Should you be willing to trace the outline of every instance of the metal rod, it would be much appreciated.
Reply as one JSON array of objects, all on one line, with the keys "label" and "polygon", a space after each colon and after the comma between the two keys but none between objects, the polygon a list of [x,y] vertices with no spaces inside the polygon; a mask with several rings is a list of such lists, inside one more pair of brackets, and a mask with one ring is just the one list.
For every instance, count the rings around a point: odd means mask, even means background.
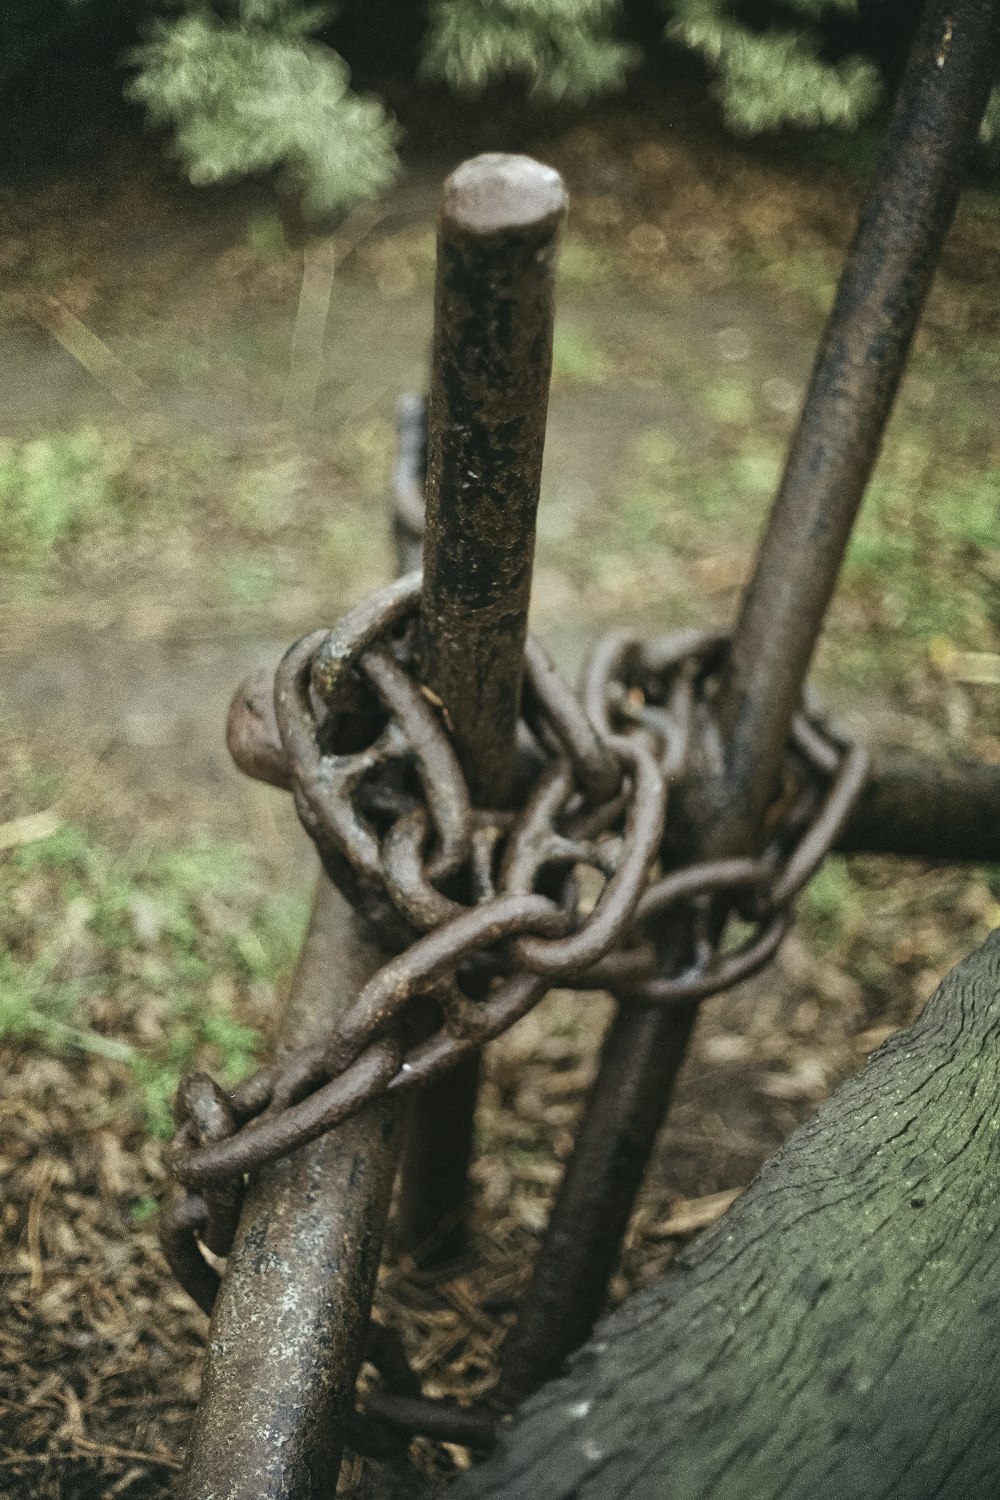
[{"label": "metal rod", "polygon": [[750,850],[773,792],[781,755],[857,512],[879,451],[919,315],[950,223],[996,72],[1000,47],[1000,6],[996,0],[931,0],[924,12],[888,126],[876,180],[858,226],[819,348],[801,417],[790,448],[782,481],[737,624],[718,710],[726,747],[725,783],[718,793],[718,853]]},{"label": "metal rod", "polygon": [[[693,1028],[698,1005],[691,1003],[660,1011],[618,1012],[602,1047],[598,1087],[593,1089],[528,1291],[521,1305],[518,1320],[504,1344],[501,1375],[493,1399],[501,1409],[508,1410],[555,1375],[566,1356],[586,1340],[605,1298],[608,1282],[618,1261],[620,1242],[646,1167],[650,1146],[663,1120],[663,1100],[670,1094]],[[636,1053],[657,1061],[657,1090],[649,1086],[648,1070],[636,1068]],[[601,1231],[604,1225],[614,1226],[609,1234]]]},{"label": "metal rod", "polygon": [[[514,791],[516,739],[551,366],[556,246],[568,201],[559,173],[527,157],[487,153],[462,164],[445,183],[439,222],[434,338],[429,416],[421,635],[423,679],[441,706],[476,805],[507,807]],[[399,1241],[412,1254],[426,1261],[448,1259],[461,1252],[479,1062],[474,1057],[416,1098],[409,1122],[399,1209]]]},{"label": "metal rod", "polygon": [[477,805],[506,807],[513,791],[516,735],[551,367],[556,244],[568,201],[559,173],[527,157],[489,154],[464,162],[446,182],[439,221],[434,344],[429,416],[424,569],[422,664],[426,683],[440,698],[453,723],[454,743]]},{"label": "metal rod", "polygon": [[[188,1500],[332,1500],[340,1465],[344,1420],[350,1410],[373,1291],[398,1152],[399,1109],[385,1097],[331,1133],[260,1172],[251,1184],[213,1312],[199,1406],[178,1494]],[[385,958],[362,934],[359,922],[323,875],[318,882],[313,914],[280,1034],[280,1051],[317,1041],[354,1000],[360,987]]]},{"label": "metal rod", "polygon": [[879,853],[952,863],[957,861],[993,863],[1000,860],[1000,765],[966,761],[940,761],[912,755],[882,753],[875,756],[863,790],[834,848],[840,853]]},{"label": "metal rod", "polygon": [[[821,346],[786,472],[740,618],[719,711],[723,732],[724,775],[707,777],[700,796],[686,796],[688,853],[702,859],[744,854],[754,850],[806,671],[899,380],[913,331],[955,203],[996,68],[1000,0],[930,1],[889,124],[881,168],[851,249]],[[681,1017],[620,1011],[612,1023],[601,1066],[556,1203],[533,1280],[505,1349],[498,1401],[510,1408],[558,1370],[599,1314],[639,1181],[663,1120],[693,1027],[694,1009]],[[591,1182],[611,1185],[621,1174],[626,1184],[611,1202],[592,1191]],[[683,933],[667,939],[684,962]],[[570,1252],[579,1281],[565,1267]]]}]

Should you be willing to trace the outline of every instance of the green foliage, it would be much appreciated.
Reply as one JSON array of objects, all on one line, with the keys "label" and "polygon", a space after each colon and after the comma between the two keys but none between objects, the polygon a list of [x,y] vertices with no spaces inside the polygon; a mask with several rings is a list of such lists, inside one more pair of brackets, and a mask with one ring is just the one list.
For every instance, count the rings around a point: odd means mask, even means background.
[{"label": "green foliage", "polygon": [[37,564],[56,548],[111,521],[121,526],[129,517],[129,501],[121,476],[129,448],[90,427],[24,442],[0,441],[0,556],[24,564]]},{"label": "green foliage", "polygon": [[[877,69],[867,60],[854,56],[832,64],[820,58],[814,34],[806,29],[769,28],[759,34],[736,20],[731,0],[673,0],[669,36],[701,54],[716,77],[715,90],[731,128],[742,133],[759,133],[787,124],[808,128],[827,126],[851,129],[873,108],[881,92]],[[788,0],[806,23],[818,21],[827,10],[855,11],[858,0]]]},{"label": "green foliage", "polygon": [[635,60],[635,50],[615,38],[612,32],[621,12],[620,0],[432,0],[423,69],[427,77],[444,79],[455,90],[473,92],[508,74],[526,79],[534,96],[552,100],[581,102],[621,86],[628,65]]},{"label": "green foliage", "polygon": [[[328,13],[298,0],[159,0],[182,13],[160,21],[135,57],[140,71],[130,90],[154,120],[175,130],[178,150],[194,182],[205,183],[279,168],[309,217],[321,219],[379,195],[397,172],[396,127],[377,101],[360,99],[350,91],[348,69],[342,58],[316,40]],[[877,66],[861,54],[832,59],[823,53],[821,24],[834,12],[857,12],[859,0],[777,0],[762,13],[774,21],[757,28],[739,18],[734,0],[664,0],[669,37],[705,60],[729,125],[745,134],[783,127],[854,129],[873,110],[883,91]],[[473,93],[507,77],[522,81],[536,99],[581,103],[620,87],[639,51],[621,39],[626,20],[624,0],[429,0],[423,38],[422,77],[443,81],[456,91]],[[986,141],[1000,138],[1000,97],[995,97],[983,129]],[[343,0],[343,8],[361,13],[360,0]]]},{"label": "green foliage", "polygon": [[560,318],[555,325],[553,345],[553,376],[555,380],[575,384],[601,384],[607,377],[607,358],[601,346],[585,328],[565,318]]},{"label": "green foliage", "polygon": [[[911,638],[926,641],[940,634],[973,647],[988,628],[989,591],[977,566],[983,558],[995,557],[1000,523],[1000,469],[986,462],[965,470],[941,463],[938,454],[947,441],[942,433],[911,418],[897,422],[870,487],[845,559],[844,584],[878,593],[889,621]],[[965,439],[970,446],[989,440],[974,424]],[[948,442],[961,432],[961,419],[954,416]]]},{"label": "green foliage", "polygon": [[181,1075],[195,1063],[208,1066],[227,1082],[253,1068],[261,1035],[238,1014],[252,986],[271,988],[288,973],[302,936],[306,911],[301,898],[266,898],[256,884],[245,851],[230,845],[201,842],[166,851],[139,844],[118,855],[70,823],[49,837],[0,858],[0,905],[6,914],[0,932],[6,950],[0,958],[0,1038],[61,1053],[90,1054],[125,1064],[135,1084],[137,1102],[155,1133],[170,1133],[170,1102]]},{"label": "green foliage", "polygon": [[129,89],[157,124],[174,127],[178,150],[194,183],[210,183],[280,168],[289,190],[300,195],[304,214],[319,220],[376,196],[390,184],[399,166],[395,153],[396,129],[377,101],[359,98],[350,91],[348,67],[337,54],[308,38],[324,18],[323,13],[290,0],[242,0],[236,24],[224,25],[196,0],[188,0],[187,13],[172,23],[160,22],[135,58],[141,70]]},{"label": "green foliage", "polygon": [[[377,101],[362,99],[350,92],[348,69],[342,58],[313,38],[327,14],[296,0],[230,0],[223,20],[202,0],[181,0],[183,15],[156,23],[148,42],[133,54],[139,70],[129,90],[155,123],[173,128],[178,151],[193,182],[207,184],[279,168],[289,191],[299,195],[306,216],[319,221],[379,195],[397,174],[396,127]],[[534,96],[579,102],[619,86],[635,51],[612,36],[621,8],[620,0],[438,0],[431,7],[424,57],[425,76],[445,79],[455,89],[474,91],[510,74],[526,80]]]},{"label": "green foliage", "polygon": [[799,898],[801,918],[811,944],[822,955],[838,954],[846,941],[858,927],[864,925],[863,893],[852,875],[850,864],[832,855],[820,867]]},{"label": "green foliage", "polygon": [[[155,123],[170,128],[191,181],[205,184],[278,169],[310,220],[323,220],[379,195],[398,172],[397,129],[380,102],[353,94],[345,60],[318,39],[333,16],[347,20],[347,31],[372,29],[361,0],[316,6],[305,0],[141,0],[17,0],[0,14],[0,77],[30,73],[41,47],[66,48],[83,27],[89,35],[126,38],[160,10],[145,43],[131,54],[138,70],[129,90]],[[857,12],[859,0],[776,0],[755,9],[768,23],[757,29],[739,18],[736,0],[663,0],[669,37],[705,60],[728,122],[738,132],[755,133],[787,125],[852,130],[871,112],[882,93],[878,67],[860,54],[832,60],[823,54],[821,25],[832,12]],[[620,88],[639,50],[621,39],[627,18],[624,0],[428,0],[423,33],[421,75],[470,94],[505,78],[520,80],[536,99],[579,103]],[[1000,94],[994,94],[982,135],[994,148],[1000,140]]]}]

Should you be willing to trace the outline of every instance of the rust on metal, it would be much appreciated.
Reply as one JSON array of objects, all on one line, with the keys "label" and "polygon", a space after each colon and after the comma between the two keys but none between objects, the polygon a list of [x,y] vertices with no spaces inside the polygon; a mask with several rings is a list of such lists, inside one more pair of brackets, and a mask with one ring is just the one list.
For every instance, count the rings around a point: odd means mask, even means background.
[{"label": "rust on metal", "polygon": [[[485,1450],[501,1414],[552,1373],[590,1331],[703,997],[738,982],[770,960],[790,924],[793,900],[831,847],[995,859],[998,768],[876,760],[801,709],[802,681],[885,423],[1000,44],[1000,6],[976,0],[929,8],[898,100],[875,199],[864,214],[821,347],[802,419],[735,635],[686,631],[650,643],[618,632],[601,643],[578,699],[526,631],[551,351],[554,248],[566,201],[559,175],[523,157],[485,156],[465,164],[447,181],[441,213],[429,435],[420,400],[400,406],[395,487],[400,558],[426,565],[290,649],[272,685],[248,681],[234,700],[226,733],[235,759],[249,774],[290,790],[329,875],[370,925],[364,926],[323,878],[276,1060],[229,1092],[196,1073],[179,1090],[174,1173],[187,1192],[162,1218],[163,1248],[192,1295],[213,1317],[203,1397],[181,1490],[186,1500],[332,1495],[345,1437],[398,1453],[397,1431],[420,1431]],[[426,1399],[387,1331],[366,1331],[399,1141],[398,1095],[418,1089],[402,1196],[401,1239],[412,1252],[432,1243],[440,1259],[459,1248],[479,1048],[524,1015],[553,983],[610,990],[621,1002],[520,1321],[507,1344],[495,1407],[486,1413]],[[353,1386],[366,1341],[382,1380],[356,1415]],[[596,900],[582,901],[576,874],[586,866],[604,881]],[[750,927],[739,944],[723,941],[731,916]],[[221,1284],[212,1257],[230,1255]]]},{"label": "rust on metal", "polygon": [[[603,730],[588,727],[584,711],[538,648],[526,650],[529,718],[538,760],[534,786],[517,814],[471,809],[468,788],[438,720],[401,663],[410,651],[405,625],[418,593],[416,578],[371,597],[331,632],[316,631],[289,650],[275,676],[276,719],[296,800],[329,869],[337,857],[350,872],[343,885],[367,911],[386,903],[395,909],[384,931],[412,924],[402,952],[375,971],[344,1015],[322,1036],[261,1069],[226,1095],[204,1075],[191,1075],[179,1090],[173,1173],[190,1190],[204,1195],[204,1208],[165,1220],[167,1252],[181,1265],[176,1239],[184,1226],[220,1254],[227,1250],[242,1175],[288,1155],[357,1113],[371,1098],[429,1083],[518,1019],[556,982],[585,991],[603,987],[631,1006],[672,1006],[728,988],[769,961],[791,923],[790,905],[837,835],[864,780],[867,757],[799,713],[792,726],[798,791],[770,828],[767,847],[757,859],[707,861],[657,876],[669,782],[685,770],[692,721],[690,689],[723,646],[688,638],[693,653],[684,658],[673,641],[603,645],[588,676],[587,699]],[[328,725],[314,705],[317,684],[332,684],[331,711],[350,665],[377,690],[388,716],[372,747],[345,755],[324,747]],[[682,972],[665,973],[651,929],[676,907],[694,911],[692,960]],[[750,925],[741,945],[721,953],[723,900]],[[575,875],[586,866],[601,876],[603,889],[584,907]],[[414,1029],[414,1002],[432,994],[441,1021]],[[445,895],[435,883],[460,876],[471,883],[466,902]],[[362,812],[366,795],[381,809],[379,830]],[[408,766],[411,789],[397,782],[396,771]],[[607,792],[605,802],[590,802],[587,789]],[[635,707],[639,681],[647,707]]]},{"label": "rust on metal", "polygon": [[451,722],[453,741],[477,806],[503,807],[512,797],[516,755],[516,734],[550,378],[556,244],[568,201],[559,173],[525,156],[485,155],[462,164],[446,182],[439,221],[432,380],[429,411],[421,657],[425,683],[439,698]]},{"label": "rust on metal", "polygon": [[[431,385],[428,416],[420,660],[425,684],[440,706],[475,805],[500,809],[511,804],[517,760],[516,740],[551,367],[556,247],[568,202],[559,173],[524,155],[485,154],[462,163],[445,182],[439,217]],[[398,1221],[401,1245],[424,1259],[446,1260],[462,1250],[479,1062],[471,1055],[452,1076],[430,1086],[412,1109],[403,1167]]]},{"label": "rust on metal", "polygon": [[[721,842],[750,848],[771,795],[780,758],[856,515],[878,453],[918,319],[963,183],[965,170],[1000,61],[1000,20],[992,0],[932,0],[925,10],[887,128],[880,165],[839,282],[774,508],[741,609],[718,710],[726,744],[725,785],[714,794]],[[944,63],[940,43],[946,31],[950,38]]]},{"label": "rust on metal", "polygon": [[[756,854],[808,666],[891,408],[913,333],[954,208],[993,80],[1000,50],[1000,8],[989,0],[932,0],[926,9],[892,113],[878,174],[841,278],[779,492],[725,663],[716,714],[720,736],[714,749],[711,726],[702,720],[702,741],[712,752],[694,793],[685,785],[681,845],[685,862]],[[660,1011],[624,1008],[615,1017],[534,1275],[503,1356],[499,1401],[511,1407],[557,1372],[567,1355],[584,1340],[600,1311],[632,1206],[695,1024],[695,1001]],[[696,961],[693,930],[674,920],[656,934],[665,980]],[[939,43],[948,27],[951,39],[943,65]]]},{"label": "rust on metal", "polygon": [[[193,1500],[330,1500],[339,1468],[345,1416],[350,1409],[379,1258],[399,1139],[397,1105],[384,1096],[334,1133],[257,1173],[252,1181],[212,1318],[201,1397],[179,1495]],[[381,958],[360,933],[355,917],[337,892],[321,878],[312,920],[282,1028],[282,1046],[295,1047],[311,1042],[350,1001]]]}]

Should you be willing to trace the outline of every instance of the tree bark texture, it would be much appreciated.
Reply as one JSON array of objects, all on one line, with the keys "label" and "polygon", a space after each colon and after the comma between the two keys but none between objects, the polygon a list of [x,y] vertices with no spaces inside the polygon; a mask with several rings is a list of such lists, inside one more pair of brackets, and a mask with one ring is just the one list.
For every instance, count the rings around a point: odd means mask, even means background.
[{"label": "tree bark texture", "polygon": [[887,1042],[788,1142],[719,1224],[685,1252],[664,1282],[607,1317],[560,1377],[524,1404],[503,1436],[496,1453],[449,1492],[457,1500],[619,1500],[987,1500],[1000,1490],[1000,929],[945,979],[916,1023]]}]

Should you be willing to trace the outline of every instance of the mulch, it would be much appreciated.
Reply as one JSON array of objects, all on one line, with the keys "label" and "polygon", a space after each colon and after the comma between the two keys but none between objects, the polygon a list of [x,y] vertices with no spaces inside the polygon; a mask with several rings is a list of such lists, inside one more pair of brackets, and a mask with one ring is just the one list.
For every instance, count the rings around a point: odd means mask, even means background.
[{"label": "mulch", "polygon": [[[136,1118],[128,1074],[118,1063],[99,1058],[67,1060],[9,1048],[0,1053],[0,1180],[3,1185],[0,1267],[7,1303],[0,1334],[0,1494],[37,1500],[78,1500],[115,1494],[145,1500],[167,1495],[180,1467],[197,1394],[207,1321],[172,1281],[144,1212],[166,1186],[163,1143],[150,1139]],[[679,1245],[718,1216],[798,1121],[882,1039],[891,1025],[871,1026],[859,987],[793,940],[776,969],[737,995],[710,1002],[611,1288],[613,1303],[664,1275]],[[523,1291],[597,1056],[609,1002],[558,992],[491,1049],[481,1112],[473,1247],[467,1259],[436,1279],[391,1255],[382,1269],[376,1315],[400,1331],[427,1393],[473,1400],[490,1389],[503,1337]],[[464,1450],[416,1442],[412,1456],[420,1472],[444,1480],[470,1462]],[[363,1482],[364,1464],[345,1465],[345,1492]]]}]

